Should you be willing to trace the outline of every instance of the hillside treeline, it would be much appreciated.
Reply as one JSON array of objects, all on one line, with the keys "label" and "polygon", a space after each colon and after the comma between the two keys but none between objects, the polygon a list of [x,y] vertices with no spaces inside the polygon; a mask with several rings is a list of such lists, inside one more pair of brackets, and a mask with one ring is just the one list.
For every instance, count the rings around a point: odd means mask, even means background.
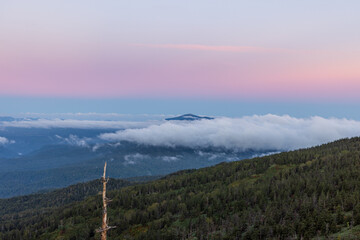
[{"label": "hillside treeline", "polygon": [[[108,192],[113,201],[108,208],[110,224],[118,227],[110,231],[108,239],[259,239],[309,239],[317,237],[330,238],[336,233],[348,234],[346,239],[358,237],[360,221],[360,137],[342,140],[316,147],[236,162],[226,163],[203,169],[178,172],[152,182],[127,187]],[[100,239],[95,231],[99,226],[101,219],[101,200],[99,196],[92,196],[82,201],[63,206],[50,208],[43,214],[37,210],[36,214],[7,214],[0,219],[0,239]]]}]

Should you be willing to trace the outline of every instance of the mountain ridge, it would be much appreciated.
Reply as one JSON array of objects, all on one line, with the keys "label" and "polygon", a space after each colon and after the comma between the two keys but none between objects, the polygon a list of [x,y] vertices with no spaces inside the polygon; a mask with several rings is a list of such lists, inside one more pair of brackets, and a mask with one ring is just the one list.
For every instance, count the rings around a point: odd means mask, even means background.
[{"label": "mountain ridge", "polygon": [[186,114],[170,118],[166,118],[165,120],[170,121],[193,121],[205,119],[206,120],[210,120],[214,119],[213,117],[201,116],[196,115],[192,114],[188,113],[190,114]]}]

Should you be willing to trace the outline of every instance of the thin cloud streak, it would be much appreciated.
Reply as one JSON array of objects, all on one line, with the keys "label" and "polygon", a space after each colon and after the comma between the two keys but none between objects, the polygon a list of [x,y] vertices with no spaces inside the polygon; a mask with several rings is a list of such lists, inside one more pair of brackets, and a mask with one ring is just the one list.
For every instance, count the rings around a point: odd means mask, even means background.
[{"label": "thin cloud streak", "polygon": [[296,52],[293,50],[288,49],[272,48],[268,48],[249,46],[238,46],[216,45],[212,45],[190,44],[131,44],[131,46],[145,47],[150,48],[176,49],[185,50],[190,50],[209,51],[224,52],[247,53],[266,53],[283,52],[281,53],[290,52]]},{"label": "thin cloud streak", "polygon": [[29,128],[43,128],[47,129],[54,128],[66,128],[89,129],[120,129],[137,128],[141,128],[146,127],[158,121],[139,122],[123,121],[101,121],[89,120],[59,119],[55,119],[51,120],[45,119],[39,119],[37,120],[28,120],[20,121],[4,122],[0,122],[0,127],[6,127]]}]

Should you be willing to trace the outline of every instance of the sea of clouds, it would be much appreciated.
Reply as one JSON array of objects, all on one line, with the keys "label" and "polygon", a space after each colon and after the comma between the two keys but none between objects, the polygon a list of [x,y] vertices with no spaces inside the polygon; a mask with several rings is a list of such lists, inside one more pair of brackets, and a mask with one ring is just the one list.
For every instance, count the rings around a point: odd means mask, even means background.
[{"label": "sea of clouds", "polygon": [[[283,151],[313,146],[348,137],[360,136],[360,121],[354,120],[334,118],[325,118],[317,116],[306,118],[297,118],[286,115],[268,115],[255,115],[238,118],[218,117],[212,120],[186,121],[167,121],[159,119],[149,119],[145,121],[93,120],[79,119],[36,119],[0,122],[0,128],[39,128],[100,129],[104,129],[104,133],[94,138],[98,140],[116,143],[122,141],[134,142],[140,144],[156,146],[180,146],[194,148],[201,148],[214,147],[240,151],[251,149],[256,151],[261,150]],[[67,138],[63,137],[62,141],[74,145],[87,146],[93,139],[80,137],[73,134]],[[12,143],[9,139],[0,136],[0,145]]]},{"label": "sea of clouds", "polygon": [[155,146],[181,146],[197,148],[208,147],[217,147],[241,151],[249,149],[258,150],[264,150],[268,149],[279,150],[289,150],[313,146],[348,137],[360,136],[360,121],[334,118],[324,118],[316,116],[308,118],[295,118],[287,115],[281,116],[269,114],[261,116],[257,115],[238,118],[229,118],[223,117],[212,120],[188,121],[169,121],[156,124],[141,128],[120,130],[113,133],[104,133],[99,136],[101,139],[109,141],[126,141]]}]

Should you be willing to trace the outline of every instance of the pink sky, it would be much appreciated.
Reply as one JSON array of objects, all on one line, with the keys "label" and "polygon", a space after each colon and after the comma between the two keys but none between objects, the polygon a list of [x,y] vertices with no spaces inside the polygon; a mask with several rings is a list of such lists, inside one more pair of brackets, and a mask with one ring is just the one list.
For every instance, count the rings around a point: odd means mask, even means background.
[{"label": "pink sky", "polygon": [[67,51],[49,50],[44,53],[36,53],[29,51],[19,56],[9,53],[8,58],[4,53],[0,62],[1,94],[20,95],[83,97],[129,97],[144,96],[189,97],[193,96],[243,98],[284,98],[318,97],[322,98],[337,97],[355,97],[360,87],[360,70],[358,66],[359,60],[356,56],[349,56],[342,52],[290,51],[253,47],[231,46],[183,45],[167,45],[150,46],[132,45],[117,46],[117,51],[96,53],[84,53],[80,51]]},{"label": "pink sky", "polygon": [[[254,3],[247,2],[238,14],[231,9],[239,7],[236,1],[220,6],[213,2],[200,13],[192,9],[202,9],[202,4],[189,2],[173,5],[151,0],[158,8],[152,8],[152,15],[146,11],[153,6],[149,3],[142,2],[143,9],[134,3],[93,3],[88,9],[75,5],[69,10],[66,3],[49,4],[43,1],[36,1],[31,5],[5,4],[0,29],[3,34],[0,38],[0,96],[45,96],[68,97],[178,97],[182,98],[195,97],[249,99],[359,99],[360,83],[360,34],[355,29],[354,21],[359,22],[360,18],[354,9],[359,3],[340,4],[331,0],[321,13],[289,3],[283,5],[284,11],[278,10],[278,6],[263,2],[264,10]],[[125,12],[116,12],[116,7],[121,7]],[[311,6],[310,1],[303,4]],[[185,11],[187,19],[182,18]]]}]

